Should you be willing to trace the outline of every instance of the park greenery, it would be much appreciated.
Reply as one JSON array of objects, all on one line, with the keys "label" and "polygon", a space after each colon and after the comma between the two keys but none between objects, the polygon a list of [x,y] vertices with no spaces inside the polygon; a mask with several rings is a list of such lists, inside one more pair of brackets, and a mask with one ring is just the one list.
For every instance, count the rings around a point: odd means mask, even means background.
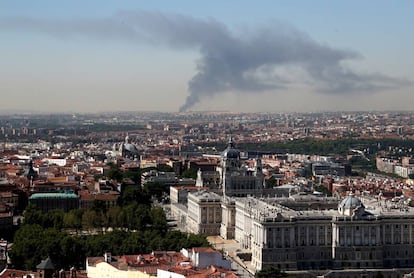
[{"label": "park greenery", "polygon": [[288,274],[283,271],[280,270],[280,269],[273,266],[269,266],[271,267],[267,267],[260,271],[256,272],[255,277],[256,278],[270,278],[268,277],[277,278],[290,277]]},{"label": "park greenery", "polygon": [[[364,176],[367,172],[378,172],[376,168],[376,157],[379,155],[385,155],[390,158],[394,159],[398,159],[404,156],[414,156],[414,140],[410,139],[388,138],[370,138],[348,137],[349,138],[332,139],[328,138],[322,139],[315,139],[311,138],[287,140],[283,141],[254,142],[250,143],[238,143],[237,148],[242,151],[256,152],[261,154],[270,153],[287,154],[285,153],[315,155],[340,156],[353,155],[349,160],[353,170],[353,174]],[[211,143],[205,143],[200,146],[206,148],[214,146],[219,150],[227,148],[225,144],[219,145]],[[364,153],[364,157],[357,154],[355,150],[360,151]],[[267,186],[271,187],[272,180]]]},{"label": "park greenery", "polygon": [[[202,246],[210,246],[205,236],[186,233],[169,229],[168,221],[162,208],[154,205],[152,201],[163,196],[168,190],[165,186],[159,183],[149,183],[142,187],[137,184],[123,184],[118,206],[108,207],[101,201],[95,201],[91,209],[76,209],[66,212],[59,210],[52,210],[44,214],[33,205],[27,206],[24,215],[24,221],[14,235],[13,247],[9,254],[14,268],[21,269],[33,270],[39,262],[49,256],[57,268],[68,268],[74,266],[78,268],[85,268],[86,257],[102,256],[109,251],[114,255],[133,254],[143,254],[158,250],[173,250],[178,251],[182,248],[188,248]],[[108,174],[112,179],[118,177],[120,181],[124,179],[134,179],[135,173],[121,171],[114,166]]]},{"label": "park greenery", "polygon": [[155,250],[179,250],[183,248],[190,248],[196,246],[209,246],[205,236],[185,233],[167,229],[167,221],[162,208],[135,203],[124,206],[112,207],[106,210],[101,210],[99,204],[88,210],[79,209],[70,211],[66,213],[60,210],[54,210],[44,213],[30,205],[25,213],[25,221],[15,235],[13,248],[10,254],[14,268],[33,269],[41,260],[49,256],[58,268],[67,268],[73,266],[84,269],[85,258],[91,256],[101,256],[109,250],[113,255],[150,253]]},{"label": "park greenery", "polygon": [[[404,140],[393,138],[351,138],[331,139],[315,139],[309,138],[292,140],[280,141],[257,142],[251,143],[238,143],[237,148],[244,151],[253,151],[279,153],[283,154],[288,153],[307,154],[311,155],[315,154],[320,155],[344,155],[349,154],[351,149],[356,149],[361,151],[365,150],[367,155],[374,155],[381,151],[393,152],[392,149],[395,149],[395,155],[403,154],[406,155],[410,155],[414,154],[414,148],[412,148],[414,141],[410,139]],[[224,150],[227,146],[225,144],[219,145],[211,143],[201,144],[206,147],[213,146],[220,150],[220,149]]]}]

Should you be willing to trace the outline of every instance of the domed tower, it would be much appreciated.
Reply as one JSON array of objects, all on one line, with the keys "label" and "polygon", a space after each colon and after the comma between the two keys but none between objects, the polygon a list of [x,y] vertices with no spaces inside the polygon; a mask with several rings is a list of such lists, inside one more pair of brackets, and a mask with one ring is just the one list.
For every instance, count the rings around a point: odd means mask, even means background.
[{"label": "domed tower", "polygon": [[224,196],[244,197],[250,195],[261,195],[263,192],[264,177],[263,176],[261,159],[257,157],[254,169],[249,168],[247,165],[242,163],[243,162],[241,156],[240,151],[236,149],[232,140],[230,138],[227,148],[221,153],[221,162],[219,167],[217,167],[220,174],[220,183]]},{"label": "domed tower", "polygon": [[134,158],[138,157],[139,151],[135,145],[131,143],[131,140],[128,133],[127,132],[124,143],[121,143],[119,148],[119,152],[120,152],[122,157]]},{"label": "domed tower", "polygon": [[351,216],[360,215],[364,212],[365,208],[365,207],[362,202],[359,198],[355,197],[354,193],[351,192],[348,196],[339,203],[338,208],[338,212],[342,215],[347,216]]},{"label": "domed tower", "polygon": [[223,151],[221,155],[222,157],[221,162],[224,169],[230,170],[234,170],[239,169],[241,164],[240,161],[240,154],[239,150],[236,149],[233,141],[230,137],[229,142],[227,148]]},{"label": "domed tower", "polygon": [[240,152],[235,148],[234,143],[231,137],[230,137],[228,145],[226,149],[222,152],[221,157],[221,170],[222,168],[221,177],[221,183],[224,195],[226,194],[226,190],[230,185],[231,187],[231,181],[230,183],[232,172],[237,172],[240,168],[241,164],[240,157]]}]

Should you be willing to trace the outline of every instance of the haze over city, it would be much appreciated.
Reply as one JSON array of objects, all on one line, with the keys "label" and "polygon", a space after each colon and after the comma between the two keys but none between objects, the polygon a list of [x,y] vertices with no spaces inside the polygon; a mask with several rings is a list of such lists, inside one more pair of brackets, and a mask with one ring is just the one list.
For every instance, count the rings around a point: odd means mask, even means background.
[{"label": "haze over city", "polygon": [[193,111],[220,110],[240,112],[268,112],[362,110],[412,110],[414,71],[412,53],[414,42],[412,35],[414,3],[407,1],[353,1],[339,2],[317,1],[209,1],[205,2],[187,1],[172,2],[162,1],[38,1],[32,2],[0,1],[0,90],[2,97],[0,112],[15,111],[60,112],[147,111]]}]

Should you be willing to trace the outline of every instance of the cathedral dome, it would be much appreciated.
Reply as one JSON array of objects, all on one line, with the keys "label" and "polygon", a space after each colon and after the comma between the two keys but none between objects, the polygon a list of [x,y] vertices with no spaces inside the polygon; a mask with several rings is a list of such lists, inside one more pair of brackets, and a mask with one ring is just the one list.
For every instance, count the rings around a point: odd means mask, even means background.
[{"label": "cathedral dome", "polygon": [[120,144],[119,151],[120,152],[122,156],[137,155],[139,152],[138,148],[133,144],[132,144],[130,139],[128,135],[125,138],[125,142]]},{"label": "cathedral dome", "polygon": [[240,152],[238,150],[234,149],[226,149],[222,154],[223,157],[226,158],[230,158],[235,159],[239,158],[240,154]]},{"label": "cathedral dome", "polygon": [[229,143],[226,149],[223,151],[222,156],[223,158],[238,159],[240,158],[240,153],[234,146],[234,144],[231,138],[229,142]]},{"label": "cathedral dome", "polygon": [[124,143],[124,145],[123,145],[125,150],[131,153],[137,153],[139,152],[136,146],[130,143]]}]

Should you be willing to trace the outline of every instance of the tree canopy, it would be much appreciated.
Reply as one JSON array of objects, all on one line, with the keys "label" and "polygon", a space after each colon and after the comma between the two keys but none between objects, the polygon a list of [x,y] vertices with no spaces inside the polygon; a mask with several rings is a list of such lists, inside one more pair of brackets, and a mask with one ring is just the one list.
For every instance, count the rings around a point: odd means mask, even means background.
[{"label": "tree canopy", "polygon": [[277,278],[288,277],[288,275],[284,272],[280,270],[280,269],[273,266],[272,266],[264,268],[264,269],[257,272],[256,271],[255,278],[268,278],[272,277],[273,278]]},{"label": "tree canopy", "polygon": [[[125,205],[107,208],[98,202],[90,210],[76,209],[66,213],[61,210],[54,210],[43,214],[34,206],[28,206],[23,224],[15,234],[13,248],[10,253],[13,266],[17,268],[31,270],[43,259],[49,256],[57,268],[68,268],[72,266],[83,268],[87,256],[100,256],[109,251],[114,254],[126,254],[149,253],[155,250],[173,250],[178,251],[182,248],[188,248],[200,246],[210,246],[204,235],[196,235],[168,230],[167,219],[162,208],[132,201]],[[112,231],[108,231],[111,226]]]}]

